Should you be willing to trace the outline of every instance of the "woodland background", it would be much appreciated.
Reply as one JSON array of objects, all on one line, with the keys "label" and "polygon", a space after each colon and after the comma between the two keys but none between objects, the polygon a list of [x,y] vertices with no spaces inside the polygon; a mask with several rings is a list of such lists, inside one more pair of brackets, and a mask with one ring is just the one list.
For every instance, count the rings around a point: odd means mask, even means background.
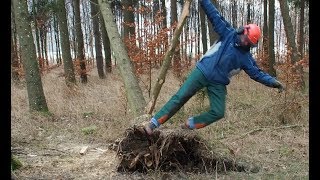
[{"label": "woodland background", "polygon": [[[134,118],[143,114],[149,101],[158,101],[150,114],[161,107],[179,87],[201,56],[218,37],[213,31],[213,27],[208,21],[197,0],[191,1],[190,12],[179,36],[177,46],[170,57],[163,88],[154,89],[159,74],[164,68],[165,57],[172,42],[185,1],[146,0],[142,1],[128,0],[117,1],[77,0],[13,0],[11,8],[11,122],[12,154],[22,161],[23,166],[13,171],[13,175],[23,178],[56,178],[60,176],[66,178],[114,177],[124,178],[122,174],[114,172],[112,163],[107,165],[103,162],[112,160],[112,152],[98,151],[97,149],[107,149],[107,144],[117,139]],[[252,52],[261,68],[285,83],[286,91],[280,94],[251,80],[243,73],[238,74],[228,87],[228,104],[226,118],[199,132],[209,140],[218,139],[229,145],[236,155],[246,156],[250,160],[259,160],[265,167],[259,175],[235,174],[235,177],[275,177],[286,178],[299,177],[308,178],[308,135],[309,41],[309,1],[301,0],[258,0],[224,1],[212,0],[221,13],[236,28],[248,23],[257,23],[263,29],[263,37],[258,46]],[[167,126],[174,126],[192,114],[198,113],[208,106],[205,91],[201,91],[174,116]],[[92,147],[91,159],[72,154],[85,144]],[[155,178],[165,176],[160,172],[153,172],[150,178]],[[234,173],[214,176],[229,179]],[[212,175],[203,175],[203,178],[212,178]],[[98,164],[90,166],[88,162]],[[157,98],[156,91],[161,91]]]}]

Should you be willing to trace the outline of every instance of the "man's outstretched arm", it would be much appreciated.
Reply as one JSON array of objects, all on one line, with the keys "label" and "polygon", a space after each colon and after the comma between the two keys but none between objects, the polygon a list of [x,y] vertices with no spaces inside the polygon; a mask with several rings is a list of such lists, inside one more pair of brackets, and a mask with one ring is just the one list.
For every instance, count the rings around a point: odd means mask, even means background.
[{"label": "man's outstretched arm", "polygon": [[257,65],[255,61],[252,56],[249,57],[249,61],[248,63],[244,65],[243,69],[250,77],[252,79],[269,87],[278,88],[280,93],[282,91],[285,89],[283,85],[275,78],[271,76],[267,73],[263,72]]},{"label": "man's outstretched arm", "polygon": [[220,13],[218,10],[211,1],[212,0],[199,0],[202,8],[206,14],[209,20],[212,24],[214,27],[215,32],[217,32],[221,38],[222,37],[223,37],[234,29],[229,22],[225,20],[225,19]]}]

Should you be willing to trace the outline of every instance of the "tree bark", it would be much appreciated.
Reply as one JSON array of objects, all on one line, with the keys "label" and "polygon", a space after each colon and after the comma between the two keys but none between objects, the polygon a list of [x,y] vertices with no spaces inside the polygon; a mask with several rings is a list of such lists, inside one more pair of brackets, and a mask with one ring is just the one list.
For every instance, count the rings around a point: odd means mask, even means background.
[{"label": "tree bark", "polygon": [[305,17],[304,19],[305,14],[304,16],[305,4],[305,0],[300,0],[300,18],[299,29],[298,46],[298,51],[300,54],[302,58],[304,55],[303,49],[304,45],[304,25]]},{"label": "tree bark", "polygon": [[[269,54],[269,39],[268,35],[269,31],[268,24],[268,0],[263,0],[263,33],[263,44],[262,61],[263,65],[261,66],[264,70],[268,71],[269,67],[269,65],[267,63],[270,61],[268,60]],[[267,69],[264,69],[265,68]]]},{"label": "tree bark", "polygon": [[110,44],[109,38],[107,33],[106,28],[102,14],[100,12],[99,17],[101,30],[102,34],[102,38],[104,50],[105,56],[105,68],[106,74],[109,73],[111,73],[112,69],[111,53]]},{"label": "tree bark", "polygon": [[23,0],[13,0],[13,4],[17,31],[21,48],[21,54],[26,81],[27,85],[27,89],[29,104],[29,110],[34,111],[48,112],[48,109],[44,93],[36,55],[36,51],[30,23],[28,17],[27,1]]},{"label": "tree bark", "polygon": [[114,55],[117,60],[120,73],[124,82],[125,87],[128,101],[129,102],[130,110],[135,117],[142,115],[146,104],[142,91],[138,83],[138,81],[134,73],[134,70],[131,63],[124,44],[118,31],[117,26],[114,20],[114,16],[111,9],[109,1],[99,0],[99,4],[103,17],[106,26],[105,26],[108,34],[111,45],[112,50],[114,53]]},{"label": "tree bark", "polygon": [[[219,36],[214,30],[214,27],[210,21],[207,21],[208,23],[209,36],[210,40],[210,45],[214,44],[214,42],[218,40]],[[218,6],[218,2],[215,0],[211,0],[214,5],[215,3],[215,5],[218,9],[219,10]]]},{"label": "tree bark", "polygon": [[[167,12],[165,4],[165,0],[161,0],[161,10],[162,10],[161,12],[163,19],[161,28],[164,29],[168,28],[167,27]],[[164,33],[164,38],[162,46],[163,47],[161,51],[162,52],[163,52],[167,49],[168,45],[168,34],[166,33]],[[160,60],[160,64],[162,63]]]},{"label": "tree bark", "polygon": [[56,16],[54,15],[53,19],[54,27],[54,38],[56,43],[55,44],[57,53],[56,54],[56,59],[57,59],[56,61],[59,66],[62,64],[61,57],[60,41],[59,34],[58,21]]},{"label": "tree bark", "polygon": [[289,8],[287,2],[287,0],[279,0],[281,13],[282,14],[284,27],[288,43],[288,47],[292,49],[292,62],[294,63],[300,60],[300,58],[297,52],[297,47],[295,41],[295,35],[291,19],[289,13]]},{"label": "tree bark", "polygon": [[71,55],[70,48],[69,34],[67,24],[67,18],[65,4],[65,0],[59,0],[57,1],[58,5],[58,13],[57,11],[58,18],[58,23],[60,28],[61,44],[61,48],[63,63],[64,67],[65,79],[67,86],[71,86],[76,84],[75,74],[74,72],[74,68]]},{"label": "tree bark", "polygon": [[80,0],[74,0],[75,18],[76,38],[77,36],[76,42],[77,40],[77,60],[79,60],[80,64],[80,70],[81,68],[80,75],[80,82],[83,83],[87,83],[87,79],[86,66],[84,52],[84,43],[82,29],[81,25],[80,8]]},{"label": "tree bark", "polygon": [[269,0],[269,20],[268,25],[269,23],[268,34],[269,41],[268,46],[268,73],[272,76],[276,77],[276,71],[274,67],[275,63],[275,58],[274,41],[274,25],[275,15],[274,17],[275,11],[275,0]]},{"label": "tree bark", "polygon": [[134,4],[133,0],[122,0],[123,6],[124,7],[123,12],[123,24],[124,38],[133,37],[135,36],[134,16]]},{"label": "tree bark", "polygon": [[[202,49],[203,54],[208,50],[207,43],[208,45],[207,40],[207,30],[206,19],[206,15],[203,9],[201,8],[199,12],[200,20],[201,35],[202,45],[203,48]],[[200,1],[199,3],[199,8],[200,6]]]},{"label": "tree bark", "polygon": [[[174,75],[176,75],[178,77],[182,76],[181,75],[181,64],[180,47],[180,41],[178,36],[178,40],[179,42],[175,47],[173,57],[173,63]],[[174,26],[178,22],[177,3],[179,3],[175,0],[171,0],[171,14],[170,12],[171,18],[171,25]],[[173,32],[175,32],[175,29],[178,27],[174,27]]]},{"label": "tree bark", "polygon": [[100,79],[104,79],[106,77],[104,73],[103,66],[102,46],[101,43],[101,33],[99,29],[99,18],[98,5],[98,1],[96,0],[91,0],[91,17],[92,19],[95,43],[96,59],[97,68],[98,74]]},{"label": "tree bark", "polygon": [[19,72],[18,74],[19,65],[18,54],[17,41],[16,26],[14,21],[15,19],[13,10],[13,6],[11,4],[11,34],[12,32],[11,37],[11,77],[13,81],[18,81],[19,79]]},{"label": "tree bark", "polygon": [[232,12],[232,25],[233,27],[237,27],[237,1],[235,0],[231,0],[232,5],[231,6],[232,11],[231,9]]},{"label": "tree bark", "polygon": [[[292,65],[300,60],[301,60],[301,56],[299,55],[295,41],[295,34],[293,28],[292,22],[289,13],[289,8],[287,2],[287,0],[279,0],[281,13],[282,14],[284,27],[288,43],[288,48],[290,52],[289,54],[291,59]],[[301,76],[299,84],[303,90],[305,86],[303,70],[302,66],[298,64],[295,69],[296,73],[297,73]]]},{"label": "tree bark", "polygon": [[165,55],[163,63],[161,67],[160,73],[158,77],[152,93],[152,98],[148,104],[146,108],[146,112],[147,114],[151,114],[154,108],[159,94],[162,86],[164,84],[167,72],[168,68],[169,69],[172,58],[175,51],[175,48],[179,42],[179,37],[182,31],[184,25],[188,16],[189,16],[189,10],[192,0],[186,0],[184,4],[182,12],[176,28],[174,32],[170,47],[169,48]]}]

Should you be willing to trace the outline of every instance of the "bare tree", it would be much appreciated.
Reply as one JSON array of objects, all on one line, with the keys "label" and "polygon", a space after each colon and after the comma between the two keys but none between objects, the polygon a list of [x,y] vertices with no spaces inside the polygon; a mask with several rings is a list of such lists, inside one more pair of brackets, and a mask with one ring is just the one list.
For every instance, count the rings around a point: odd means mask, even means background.
[{"label": "bare tree", "polygon": [[13,5],[17,32],[19,39],[19,44],[21,47],[21,56],[27,85],[27,89],[29,104],[29,108],[32,112],[33,110],[37,111],[46,112],[49,110],[48,109],[43,89],[42,82],[37,61],[36,52],[34,41],[31,28],[30,21],[28,18],[28,9],[27,1],[23,0],[13,0]]},{"label": "bare tree", "polygon": [[143,94],[136,77],[124,44],[120,35],[118,31],[117,26],[114,20],[115,18],[112,12],[111,7],[109,2],[102,0],[98,0],[99,4],[105,23],[107,32],[110,40],[111,46],[118,63],[118,67],[124,83],[131,112],[132,112],[135,118],[143,114],[144,109],[146,105],[145,98],[144,100]]},{"label": "bare tree", "polygon": [[[264,21],[263,26],[263,62],[266,63],[264,62],[268,61],[269,49],[268,50],[269,46],[269,42],[268,38],[269,40],[268,32],[269,34],[268,28],[269,30],[268,25],[268,0],[263,0],[263,23]],[[263,65],[262,67],[264,67]],[[268,67],[267,69],[269,69]]]},{"label": "bare tree", "polygon": [[91,15],[93,26],[94,35],[95,43],[96,61],[99,78],[104,79],[105,77],[104,71],[103,68],[103,59],[102,52],[101,37],[101,33],[99,29],[99,24],[98,1],[96,0],[91,0]]},{"label": "bare tree", "polygon": [[[281,13],[283,18],[283,22],[286,35],[288,44],[289,53],[292,63],[293,64],[301,60],[301,57],[299,53],[298,52],[297,47],[295,41],[295,34],[293,28],[291,19],[289,13],[289,9],[288,5],[287,0],[279,0]],[[300,74],[300,81],[299,83],[302,89],[304,89],[305,85],[304,79],[303,76],[304,76],[303,71],[303,67],[299,64],[295,67],[296,73]]]},{"label": "bare tree", "polygon": [[[207,47],[208,42],[207,41],[207,32],[206,17],[204,10],[201,8],[199,12],[200,20],[201,37],[202,43],[202,52],[206,52],[208,48]],[[199,8],[200,6],[200,0],[199,2]]]},{"label": "bare tree", "polygon": [[75,77],[74,68],[71,55],[70,48],[69,34],[68,30],[67,19],[65,3],[65,0],[57,0],[57,8],[58,22],[60,30],[61,41],[61,48],[63,63],[64,67],[65,79],[66,83],[68,86],[77,84],[76,83],[76,81]]},{"label": "bare tree", "polygon": [[106,29],[103,17],[101,13],[99,13],[100,29],[101,29],[102,39],[104,49],[105,59],[105,70],[106,74],[111,72],[112,70],[112,64],[111,55],[110,42]]},{"label": "bare tree", "polygon": [[18,71],[19,65],[18,54],[17,37],[16,30],[15,19],[13,10],[13,6],[11,4],[11,10],[12,8],[11,15],[11,76],[12,80],[16,81],[19,80],[19,75]]},{"label": "bare tree", "polygon": [[149,101],[147,106],[145,110],[147,114],[151,114],[153,111],[159,94],[163,84],[164,84],[166,76],[168,70],[175,51],[176,46],[179,44],[179,37],[183,29],[183,27],[186,22],[186,20],[189,15],[189,10],[192,0],[187,0],[184,5],[183,8],[181,15],[176,28],[173,34],[172,41],[171,39],[171,44],[165,55],[163,63],[158,77],[154,87],[153,90],[151,100]]},{"label": "bare tree", "polygon": [[87,83],[87,79],[86,66],[84,52],[84,43],[82,29],[81,25],[80,8],[80,0],[74,0],[75,19],[76,36],[77,48],[77,60],[79,60],[80,64],[80,70],[81,68],[80,75],[80,82],[83,83]]},{"label": "bare tree", "polygon": [[124,38],[130,37],[134,37],[135,36],[134,15],[134,1],[132,0],[122,0],[123,8],[123,22]]},{"label": "bare tree", "polygon": [[269,26],[268,31],[268,36],[269,40],[268,47],[268,73],[273,76],[275,77],[276,75],[276,71],[274,67],[275,63],[275,58],[274,41],[274,27],[275,15],[274,17],[275,11],[275,0],[269,0],[269,18],[268,22]]},{"label": "bare tree", "polygon": [[[212,29],[214,28],[213,24],[209,21],[207,19],[209,33],[210,43],[210,45],[214,44],[214,43],[219,37],[219,35]],[[211,0],[215,5],[218,9],[219,10],[218,6],[220,5],[218,4],[217,0]],[[235,7],[237,7],[236,5]]]},{"label": "bare tree", "polygon": [[[181,65],[180,58],[181,60],[180,53],[180,44],[179,42],[175,48],[175,49],[173,57],[173,66],[175,74],[178,77],[180,77],[181,73],[180,71],[181,69]],[[176,26],[178,22],[177,7],[177,3],[179,3],[175,0],[171,0],[171,14],[170,12],[171,18],[171,25]],[[173,28],[173,32],[174,32],[176,28]],[[179,37],[178,38],[179,40]],[[180,40],[179,41],[180,43]]]},{"label": "bare tree", "polygon": [[58,65],[61,65],[62,63],[61,53],[60,44],[60,40],[59,35],[60,37],[59,33],[58,22],[56,15],[53,16],[54,30],[54,36],[56,51],[57,52],[56,55],[56,60]]},{"label": "bare tree", "polygon": [[303,53],[304,41],[304,27],[305,15],[304,10],[305,12],[305,0],[301,0],[299,1],[300,3],[300,17],[299,32],[298,41],[297,43],[298,47],[298,51],[301,55],[303,58],[304,52]]},{"label": "bare tree", "polygon": [[[165,4],[165,0],[161,0],[161,12],[163,19],[161,28],[163,28],[161,29],[167,28],[167,12]],[[165,33],[163,46],[162,51],[163,52],[167,49],[168,45],[168,40],[169,42],[168,35],[169,34]]]}]

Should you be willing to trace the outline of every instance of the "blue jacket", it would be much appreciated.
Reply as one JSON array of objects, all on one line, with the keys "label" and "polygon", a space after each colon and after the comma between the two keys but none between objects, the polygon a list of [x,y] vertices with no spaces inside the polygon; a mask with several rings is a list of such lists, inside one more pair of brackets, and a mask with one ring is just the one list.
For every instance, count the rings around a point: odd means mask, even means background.
[{"label": "blue jacket", "polygon": [[214,27],[215,32],[217,32],[220,37],[218,41],[213,45],[210,48],[201,58],[196,65],[202,72],[209,81],[213,83],[217,83],[227,85],[230,83],[230,79],[233,75],[237,74],[243,69],[250,77],[250,78],[272,88],[277,79],[262,71],[257,65],[255,60],[249,50],[245,50],[241,48],[239,44],[240,40],[235,28],[232,27],[220,14],[216,8],[211,2],[210,0],[202,0],[201,5],[209,20]]}]

